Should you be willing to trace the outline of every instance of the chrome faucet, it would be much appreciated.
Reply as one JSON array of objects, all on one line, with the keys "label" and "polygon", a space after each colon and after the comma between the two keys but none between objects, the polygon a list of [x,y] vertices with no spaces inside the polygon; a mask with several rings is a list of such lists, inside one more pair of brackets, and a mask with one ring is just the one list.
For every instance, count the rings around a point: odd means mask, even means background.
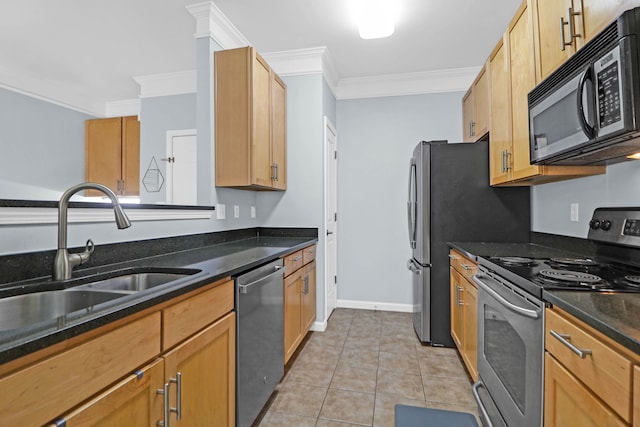
[{"label": "chrome faucet", "polygon": [[102,184],[87,182],[71,187],[64,192],[61,197],[58,206],[58,247],[54,262],[53,271],[53,280],[57,281],[62,280],[70,279],[73,268],[86,262],[89,258],[94,249],[93,242],[89,239],[83,252],[70,254],[67,251],[67,213],[69,201],[72,196],[79,191],[87,189],[91,189],[101,191],[110,198],[113,204],[115,219],[118,229],[124,229],[131,226],[130,221],[118,201],[117,197],[114,192]]}]

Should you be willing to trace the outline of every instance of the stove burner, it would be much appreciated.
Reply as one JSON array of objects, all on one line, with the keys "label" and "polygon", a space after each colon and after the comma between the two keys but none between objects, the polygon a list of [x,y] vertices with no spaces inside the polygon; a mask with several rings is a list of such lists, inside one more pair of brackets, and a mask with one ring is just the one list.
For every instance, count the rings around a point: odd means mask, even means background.
[{"label": "stove burner", "polygon": [[535,261],[534,260],[530,258],[520,257],[499,257],[498,259],[506,264],[519,265],[527,265],[531,264]]},{"label": "stove burner", "polygon": [[624,279],[632,284],[636,285],[640,285],[640,276],[634,275],[628,275],[624,276]]},{"label": "stove burner", "polygon": [[591,259],[585,258],[551,258],[550,261],[555,263],[567,265],[584,266],[597,266],[601,264]]},{"label": "stove burner", "polygon": [[579,272],[564,270],[540,270],[539,274],[545,277],[557,280],[564,281],[582,283],[588,284],[601,282],[603,280],[601,278],[595,275]]}]

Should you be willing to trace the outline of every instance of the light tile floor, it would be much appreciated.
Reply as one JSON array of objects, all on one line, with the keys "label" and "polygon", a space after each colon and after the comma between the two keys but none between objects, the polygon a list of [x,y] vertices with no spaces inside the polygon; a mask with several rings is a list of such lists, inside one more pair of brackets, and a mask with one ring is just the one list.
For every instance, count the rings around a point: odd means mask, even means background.
[{"label": "light tile floor", "polygon": [[270,406],[260,422],[258,427],[348,427],[359,426],[394,427],[394,407],[397,403],[468,412],[477,416],[477,408],[471,392],[471,383],[455,349],[423,346],[416,338],[409,313],[386,312],[366,310],[336,309],[330,318],[326,332],[312,332],[286,373]]}]

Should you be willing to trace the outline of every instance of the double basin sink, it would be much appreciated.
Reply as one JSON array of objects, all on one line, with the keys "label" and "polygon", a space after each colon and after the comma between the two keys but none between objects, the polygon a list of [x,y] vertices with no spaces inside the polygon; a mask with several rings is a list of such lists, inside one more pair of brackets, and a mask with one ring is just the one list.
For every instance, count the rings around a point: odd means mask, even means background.
[{"label": "double basin sink", "polygon": [[0,332],[26,327],[37,323],[54,319],[60,319],[71,313],[82,310],[88,313],[94,311],[98,305],[129,295],[136,294],[163,285],[174,282],[202,271],[195,269],[139,269],[125,271],[120,275],[109,277],[95,278],[88,282],[84,279],[77,279],[78,284],[67,288],[29,293],[7,297],[0,299]]}]

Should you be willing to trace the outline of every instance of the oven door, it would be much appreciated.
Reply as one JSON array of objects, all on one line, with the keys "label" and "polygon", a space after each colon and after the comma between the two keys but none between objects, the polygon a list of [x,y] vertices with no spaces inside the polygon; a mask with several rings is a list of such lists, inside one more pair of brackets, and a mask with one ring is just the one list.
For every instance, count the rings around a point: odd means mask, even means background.
[{"label": "oven door", "polygon": [[543,311],[543,303],[510,283],[481,272],[473,278],[478,287],[478,368],[480,379],[507,426],[532,427],[540,427],[542,423],[543,365],[543,338],[544,334]]}]

